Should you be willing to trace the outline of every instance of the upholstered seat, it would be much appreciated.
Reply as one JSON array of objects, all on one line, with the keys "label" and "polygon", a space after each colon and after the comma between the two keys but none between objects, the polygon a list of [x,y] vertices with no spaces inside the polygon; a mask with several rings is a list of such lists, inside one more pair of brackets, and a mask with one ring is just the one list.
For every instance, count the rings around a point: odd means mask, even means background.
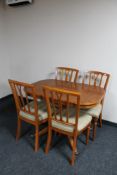
[{"label": "upholstered seat", "polygon": [[[44,100],[42,100],[38,102],[38,116],[40,121],[43,120],[47,119],[48,115],[47,113],[46,104]],[[21,110],[20,109],[19,115],[24,118],[26,118],[30,120],[35,121],[35,116]],[[34,112],[34,102],[31,102],[29,103],[31,112]],[[28,108],[27,104],[25,107]]]},{"label": "upholstered seat", "polygon": [[81,110],[88,114],[94,117],[99,118],[102,108],[102,105],[101,104],[97,104],[97,105],[89,109],[83,110]]},{"label": "upholstered seat", "polygon": [[[89,115],[84,113],[85,112],[81,111],[80,114],[78,121],[78,132],[79,132],[84,128],[91,122],[92,118],[93,117]],[[64,131],[71,132],[73,132],[74,128],[73,126],[67,125],[64,124],[60,122],[60,124],[57,120],[57,122],[54,120],[52,120],[52,126],[58,129],[60,129]],[[75,111],[72,109],[69,110],[72,112],[69,119],[69,123],[75,124]],[[66,116],[64,115],[62,119],[63,119],[64,122],[66,122]],[[56,115],[57,119],[61,119],[60,118],[59,114],[57,117]]]}]

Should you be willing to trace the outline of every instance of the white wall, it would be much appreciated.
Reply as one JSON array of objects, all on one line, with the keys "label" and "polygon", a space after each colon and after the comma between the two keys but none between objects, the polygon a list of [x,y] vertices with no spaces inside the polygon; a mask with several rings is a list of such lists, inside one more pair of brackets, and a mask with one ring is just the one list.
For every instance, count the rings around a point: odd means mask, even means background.
[{"label": "white wall", "polygon": [[[79,68],[79,69],[84,70],[88,70],[93,69],[102,71],[110,73],[111,77],[108,88],[107,93],[105,100],[104,111],[104,119],[115,122],[117,123],[116,111],[117,101],[117,80],[116,82],[117,69],[116,67],[117,63],[116,59],[117,55],[117,1],[115,0],[54,0],[35,0],[33,4],[29,6],[13,8],[13,7],[4,7],[6,31],[7,40],[7,45],[8,63],[10,60],[9,69],[10,73],[9,76],[23,81],[32,82],[48,77],[48,73],[54,70],[55,67],[61,65]],[[3,73],[4,75],[4,68]]]},{"label": "white wall", "polygon": [[0,0],[0,97],[2,97],[8,94],[9,92],[8,82],[7,79],[8,81],[9,71],[10,71],[9,68],[9,63],[7,51],[6,45],[6,41],[5,26],[5,14],[3,8],[2,2]]}]

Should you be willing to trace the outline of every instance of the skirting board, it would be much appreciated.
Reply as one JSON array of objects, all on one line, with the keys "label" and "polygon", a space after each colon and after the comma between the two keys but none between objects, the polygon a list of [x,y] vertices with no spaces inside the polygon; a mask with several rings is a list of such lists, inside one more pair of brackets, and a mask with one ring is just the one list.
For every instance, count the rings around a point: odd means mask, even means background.
[{"label": "skirting board", "polygon": [[[0,99],[0,110],[1,110],[6,107],[8,106],[6,105],[11,105],[9,104],[13,103],[13,95],[11,94],[8,95]],[[103,122],[103,124],[112,126],[117,127],[117,123],[111,122],[106,120],[102,120]]]}]

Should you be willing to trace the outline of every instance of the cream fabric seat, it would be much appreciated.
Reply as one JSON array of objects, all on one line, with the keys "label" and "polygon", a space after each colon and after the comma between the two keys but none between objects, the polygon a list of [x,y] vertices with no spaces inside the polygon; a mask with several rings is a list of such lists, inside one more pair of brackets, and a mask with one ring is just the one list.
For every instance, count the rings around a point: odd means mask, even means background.
[{"label": "cream fabric seat", "polygon": [[[48,118],[47,110],[45,101],[44,100],[40,100],[39,102],[38,100],[38,116],[40,121]],[[30,120],[35,121],[35,116],[25,112],[21,110],[20,109],[19,115],[24,118],[26,118]],[[34,102],[33,101],[29,103],[31,112],[34,112]],[[25,107],[27,108],[27,104]]]},{"label": "cream fabric seat", "polygon": [[[87,114],[83,111],[81,111],[80,114],[78,121],[78,132],[79,132],[88,125],[91,121],[92,120],[92,116],[91,116]],[[66,125],[60,122],[53,120],[52,121],[52,126],[58,129],[60,129],[64,131],[71,132],[73,132],[74,128],[73,126]],[[75,111],[72,107],[70,110],[70,114],[69,123],[75,124],[75,117],[74,113],[75,115]],[[67,119],[64,113],[62,118],[64,122]],[[60,117],[58,114],[56,117],[58,118],[56,119],[60,119]]]},{"label": "cream fabric seat", "polygon": [[81,110],[88,114],[94,117],[99,118],[100,114],[102,110],[102,105],[101,104],[97,104],[97,105],[89,109],[83,110]]}]

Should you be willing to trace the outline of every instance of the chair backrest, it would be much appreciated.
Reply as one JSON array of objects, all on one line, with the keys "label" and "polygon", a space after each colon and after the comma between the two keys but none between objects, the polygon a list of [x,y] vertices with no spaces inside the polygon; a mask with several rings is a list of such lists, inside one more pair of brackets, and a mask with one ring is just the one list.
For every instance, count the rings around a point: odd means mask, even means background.
[{"label": "chair backrest", "polygon": [[[12,91],[16,106],[17,111],[18,115],[20,111],[22,111],[29,114],[33,115],[37,118],[35,119],[38,119],[38,104],[35,91],[35,87],[33,85],[26,83],[20,82],[13,80],[8,80]],[[34,102],[32,104],[34,105],[30,105],[30,102]],[[29,93],[30,91],[29,95],[26,90],[27,88]],[[33,111],[32,109],[33,106]]]},{"label": "chair backrest", "polygon": [[108,84],[108,83],[110,75],[109,74],[97,71],[90,71],[86,73],[85,74],[83,79],[83,83],[87,84],[101,87],[105,89],[105,92]]},{"label": "chair backrest", "polygon": [[[49,118],[49,122],[51,126],[52,119],[53,120],[62,124],[72,126],[74,131],[77,131],[78,122],[80,107],[80,94],[77,92],[70,91],[62,89],[49,87],[48,86],[44,86],[43,88],[46,101],[47,105],[48,114]],[[72,106],[74,105],[70,103],[70,98],[74,98],[75,101],[76,99],[76,105]],[[72,120],[74,116],[75,118],[75,120],[71,122],[71,118]]]},{"label": "chair backrest", "polygon": [[57,67],[56,70],[56,79],[61,80],[72,82],[76,82],[77,80],[79,70],[73,68],[61,67]]}]

